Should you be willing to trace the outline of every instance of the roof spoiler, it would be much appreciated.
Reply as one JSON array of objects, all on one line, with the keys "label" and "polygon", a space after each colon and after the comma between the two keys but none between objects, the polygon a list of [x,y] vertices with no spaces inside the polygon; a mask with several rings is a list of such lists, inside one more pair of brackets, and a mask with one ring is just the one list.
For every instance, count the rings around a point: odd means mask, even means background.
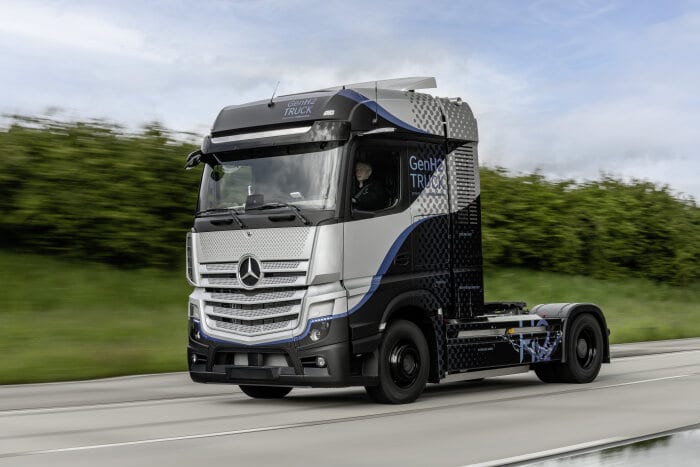
[{"label": "roof spoiler", "polygon": [[437,87],[436,81],[434,77],[406,77],[400,78],[363,82],[348,84],[321,89],[320,91],[339,91],[348,88],[373,88],[406,91],[411,91],[419,89],[433,89]]}]

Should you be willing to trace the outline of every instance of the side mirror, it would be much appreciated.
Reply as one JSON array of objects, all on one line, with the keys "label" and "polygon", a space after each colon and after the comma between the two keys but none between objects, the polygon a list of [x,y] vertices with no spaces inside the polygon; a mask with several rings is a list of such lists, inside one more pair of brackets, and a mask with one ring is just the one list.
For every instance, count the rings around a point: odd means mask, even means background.
[{"label": "side mirror", "polygon": [[198,165],[201,161],[202,154],[201,150],[196,150],[191,153],[187,156],[186,163],[184,169],[189,170],[193,168]]}]

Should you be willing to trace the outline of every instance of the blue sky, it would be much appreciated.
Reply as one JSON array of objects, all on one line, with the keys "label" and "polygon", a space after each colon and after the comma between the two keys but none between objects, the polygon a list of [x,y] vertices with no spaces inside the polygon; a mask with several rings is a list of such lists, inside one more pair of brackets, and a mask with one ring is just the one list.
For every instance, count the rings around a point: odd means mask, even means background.
[{"label": "blue sky", "polygon": [[218,110],[224,106],[268,97],[279,80],[281,94],[350,82],[418,75],[436,76],[439,88],[431,93],[442,96],[460,96],[472,105],[480,124],[480,158],[486,164],[503,166],[515,172],[539,169],[550,177],[595,178],[602,172],[627,178],[636,177],[669,184],[677,191],[700,196],[700,3],[687,1],[466,1],[398,2],[360,1],[134,1],[4,0],[0,25],[0,113],[45,114],[49,108],[60,108],[64,117],[105,118],[133,127],[155,119],[174,129],[205,134]]}]

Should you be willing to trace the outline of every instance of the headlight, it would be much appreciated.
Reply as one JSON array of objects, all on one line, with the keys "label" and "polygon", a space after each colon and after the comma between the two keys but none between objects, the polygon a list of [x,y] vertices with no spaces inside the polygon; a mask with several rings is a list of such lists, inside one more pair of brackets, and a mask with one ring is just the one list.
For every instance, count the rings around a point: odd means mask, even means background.
[{"label": "headlight", "polygon": [[314,342],[318,341],[326,337],[330,329],[330,321],[327,320],[315,323],[314,323],[311,328],[309,335],[309,338]]}]

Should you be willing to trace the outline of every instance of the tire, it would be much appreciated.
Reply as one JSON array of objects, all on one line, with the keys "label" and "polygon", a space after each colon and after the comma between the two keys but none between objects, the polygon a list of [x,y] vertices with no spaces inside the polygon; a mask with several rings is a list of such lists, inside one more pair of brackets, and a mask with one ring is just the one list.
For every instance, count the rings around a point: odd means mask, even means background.
[{"label": "tire", "polygon": [[403,404],[415,401],[423,391],[427,383],[430,366],[430,355],[426,339],[419,327],[410,321],[398,320],[390,325],[379,347],[378,370],[379,382],[378,386],[366,386],[366,390],[370,397],[377,402],[391,404]]},{"label": "tire", "polygon": [[566,362],[558,364],[557,371],[563,382],[580,384],[593,381],[599,373],[603,359],[604,347],[602,331],[600,325],[594,316],[586,313],[575,318],[568,331],[566,341]]},{"label": "tire", "polygon": [[547,383],[557,383],[563,381],[560,374],[559,367],[563,364],[556,362],[550,362],[548,363],[541,363],[534,365],[534,370],[537,376],[542,382]]},{"label": "tire", "polygon": [[274,386],[261,386],[239,385],[239,388],[247,395],[252,398],[261,399],[277,399],[285,397],[292,389],[292,387]]}]

